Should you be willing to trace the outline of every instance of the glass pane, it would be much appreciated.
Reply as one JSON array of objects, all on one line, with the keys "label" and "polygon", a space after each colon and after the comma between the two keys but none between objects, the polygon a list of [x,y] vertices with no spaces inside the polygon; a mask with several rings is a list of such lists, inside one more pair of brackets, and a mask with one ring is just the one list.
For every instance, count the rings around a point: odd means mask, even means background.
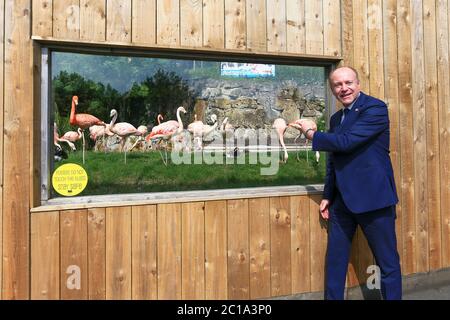
[{"label": "glass pane", "polygon": [[[54,139],[52,173],[63,164],[74,163],[84,167],[88,177],[87,186],[79,195],[89,195],[233,188],[323,183],[325,168],[324,155],[313,152],[309,142],[288,124],[300,118],[313,118],[321,131],[325,126],[325,67],[222,61],[143,57],[83,54],[53,51],[51,58],[51,93]],[[52,189],[51,197],[58,197],[62,194]]]}]

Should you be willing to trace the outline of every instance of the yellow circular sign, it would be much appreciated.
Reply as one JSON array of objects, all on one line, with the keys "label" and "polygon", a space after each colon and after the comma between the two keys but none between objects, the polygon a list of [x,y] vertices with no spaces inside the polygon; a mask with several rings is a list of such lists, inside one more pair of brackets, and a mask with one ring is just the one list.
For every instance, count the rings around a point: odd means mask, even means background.
[{"label": "yellow circular sign", "polygon": [[57,168],[54,172],[52,176],[52,184],[55,191],[61,195],[66,196],[73,196],[77,195],[83,191],[87,185],[88,181],[88,176],[84,168],[77,164],[72,163],[68,163],[61,166]]}]

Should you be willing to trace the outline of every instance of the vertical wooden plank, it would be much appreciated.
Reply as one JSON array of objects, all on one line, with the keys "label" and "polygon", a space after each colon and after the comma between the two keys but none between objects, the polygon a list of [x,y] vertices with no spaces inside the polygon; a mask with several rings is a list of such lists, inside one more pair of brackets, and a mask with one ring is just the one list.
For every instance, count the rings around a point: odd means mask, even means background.
[{"label": "vertical wooden plank", "polygon": [[247,0],[246,5],[247,25],[246,23],[247,31],[247,50],[255,52],[267,52],[267,32],[266,9],[266,0]]},{"label": "vertical wooden plank", "polygon": [[53,0],[32,0],[32,35],[36,36],[47,37],[51,37],[53,32],[52,20],[52,16]]},{"label": "vertical wooden plank", "polygon": [[[324,54],[332,56],[339,56],[341,53],[341,15],[340,0],[324,0],[323,4],[324,34]],[[381,24],[381,17],[380,22]]]},{"label": "vertical wooden plank", "polygon": [[62,211],[60,214],[60,256],[61,258],[60,265],[61,285],[61,300],[70,300],[74,299],[79,300],[88,298],[88,278],[87,249],[87,210],[74,210]]},{"label": "vertical wooden plank", "polygon": [[54,212],[31,214],[31,299],[40,300],[55,300],[60,298],[60,267],[59,216],[59,212]]},{"label": "vertical wooden plank", "polygon": [[411,89],[412,85],[412,69],[411,65],[412,61],[411,28],[411,12],[409,0],[399,0],[397,3],[397,15],[398,19],[397,24],[398,58],[399,82],[400,132],[400,148],[401,152],[400,156],[402,160],[401,167],[401,179],[400,190],[402,201],[403,249],[403,257],[402,270],[403,274],[409,274],[415,272],[415,260],[416,252],[414,206],[415,200],[413,139],[413,113],[412,106],[413,102]]},{"label": "vertical wooden plank", "polygon": [[227,299],[228,288],[227,287],[227,276],[228,272],[227,267],[227,205],[226,201],[209,201],[205,203],[205,298],[208,300],[222,300]]},{"label": "vertical wooden plank", "polygon": [[75,40],[80,38],[80,0],[59,0],[53,2],[53,38]]},{"label": "vertical wooden plank", "polygon": [[224,6],[224,0],[203,0],[203,46],[210,48],[214,48],[219,49],[224,48],[225,34],[224,23],[225,19]]},{"label": "vertical wooden plank", "polygon": [[88,283],[89,289],[88,296],[90,300],[104,300],[106,297],[106,228],[106,212],[105,208],[93,208],[88,210],[88,268],[89,272],[88,277]]},{"label": "vertical wooden plank", "polygon": [[244,50],[246,47],[246,0],[226,0],[225,3],[225,48],[229,49],[233,49]]},{"label": "vertical wooden plank", "polygon": [[101,41],[105,41],[106,37],[105,35],[106,29],[106,4],[105,0],[80,0],[80,37],[82,40]]},{"label": "vertical wooden plank", "polygon": [[156,0],[141,0],[139,1],[133,1],[132,6],[132,42],[135,43],[156,44]]},{"label": "vertical wooden plank", "polygon": [[203,35],[202,29],[203,27],[203,18],[202,11],[203,7],[202,0],[180,0],[180,22],[181,44],[182,46],[193,47],[201,47],[203,43],[202,35]]},{"label": "vertical wooden plank", "polygon": [[276,197],[270,199],[271,241],[271,290],[272,296],[288,295],[292,293],[291,280],[291,234],[291,218],[290,197]]},{"label": "vertical wooden plank", "polygon": [[342,54],[343,58],[342,65],[350,66],[354,66],[354,60],[353,56],[354,56],[353,48],[354,44],[353,45],[354,40],[353,33],[353,0],[341,0],[342,33]]},{"label": "vertical wooden plank", "polygon": [[439,145],[439,115],[437,79],[437,54],[436,3],[434,0],[424,0],[423,6],[424,28],[423,37],[426,90],[425,92],[426,138],[427,192],[427,200],[428,232],[429,240],[428,244],[429,248],[429,270],[435,270],[441,268],[441,223],[440,200],[440,182]]},{"label": "vertical wooden plank", "polygon": [[250,237],[250,299],[266,298],[271,296],[271,278],[270,271],[271,261],[270,248],[271,244],[270,235],[270,202],[269,198],[259,198],[257,199],[249,199],[249,215]]},{"label": "vertical wooden plank", "polygon": [[327,242],[326,223],[321,217],[319,211],[319,205],[321,201],[321,197],[317,195],[311,196],[309,202],[310,210],[310,224],[311,258],[310,256],[311,264],[311,291],[324,291],[324,282],[325,260]]},{"label": "vertical wooden plank", "polygon": [[[354,54],[353,56],[355,69],[358,71],[362,89],[370,91],[369,68],[369,47],[367,1],[353,1],[353,37],[358,40],[353,42],[354,46]],[[367,241],[360,227],[357,228],[356,244],[358,252],[358,259],[356,271],[358,280],[360,284],[366,283],[366,281],[368,274],[366,273],[367,267],[373,264],[373,257]]]},{"label": "vertical wooden plank", "polygon": [[305,3],[305,19],[306,41],[306,54],[322,55],[324,52],[323,16],[322,0],[306,0]]},{"label": "vertical wooden plank", "polygon": [[195,202],[193,203],[183,203],[182,206],[182,299],[194,300],[205,299],[205,242],[205,238],[204,233],[205,229],[204,212],[204,202]]},{"label": "vertical wooden plank", "polygon": [[282,0],[267,0],[267,51],[272,52],[287,52],[286,39],[286,1]]},{"label": "vertical wooden plank", "polygon": [[157,1],[157,43],[161,45],[174,46],[178,46],[180,43],[180,37],[179,22],[180,18],[179,9],[179,0],[166,0],[164,1]]},{"label": "vertical wooden plank", "polygon": [[[449,23],[450,7],[447,3],[442,3],[438,1],[439,8],[446,9],[446,16],[438,10],[440,16],[442,20],[438,19],[441,26],[439,31],[440,40],[439,41],[439,62],[438,71],[442,66],[442,74],[439,78],[440,90],[439,94],[440,98],[439,109],[439,137],[440,163],[441,167],[440,171],[441,177],[441,204],[442,226],[442,268],[450,267],[450,209],[450,182],[450,152],[446,152],[450,149],[450,111],[448,107],[450,103],[449,81],[448,77],[449,71],[449,35],[450,21]],[[446,28],[446,31],[441,29]]]},{"label": "vertical wooden plank", "polygon": [[[0,37],[0,102],[0,132],[4,133],[4,93],[5,85],[4,78],[5,80],[4,67],[5,59],[4,53],[5,27],[5,2],[1,0],[0,5],[0,27]],[[4,210],[3,201],[3,168],[4,164],[3,151],[3,134],[0,134],[0,158],[2,162],[0,166],[0,239],[2,239],[0,245],[0,300],[2,299],[3,285],[2,277],[3,271],[3,214]]]},{"label": "vertical wooden plank", "polygon": [[228,299],[249,299],[250,280],[249,269],[249,208],[248,199],[242,199],[238,200],[227,200],[228,218],[227,222],[228,224]]},{"label": "vertical wooden plank", "polygon": [[131,42],[131,12],[132,14],[131,5],[131,0],[107,0],[107,9],[106,32],[106,37],[107,41],[122,42]]},{"label": "vertical wooden plank", "polygon": [[384,89],[384,58],[383,51],[384,51],[383,44],[383,23],[382,0],[368,0],[368,41],[370,50],[369,61],[370,87],[369,87],[371,95],[380,99],[384,99],[385,94]]},{"label": "vertical wooden plank", "polygon": [[311,272],[310,263],[311,253],[310,232],[310,208],[308,196],[292,196],[290,199],[290,205],[292,218],[291,233],[291,258],[292,280],[292,294],[307,292],[311,292],[311,280],[310,276]]},{"label": "vertical wooden plank", "polygon": [[156,205],[149,205],[147,206],[136,206],[132,207],[132,299],[137,300],[157,300],[157,293],[157,236],[156,213]]},{"label": "vertical wooden plank", "polygon": [[30,109],[23,106],[31,106],[33,102],[32,93],[33,76],[32,65],[32,56],[33,52],[30,39],[31,25],[31,2],[24,0],[14,1],[10,0],[5,2],[4,83],[3,134],[3,155],[8,155],[2,159],[3,171],[3,236],[2,269],[3,299],[28,299],[30,294],[30,267],[29,260],[30,226],[29,222],[30,196],[29,174],[30,170],[30,129],[32,125],[32,113]]},{"label": "vertical wooden plank", "polygon": [[415,215],[416,239],[415,245],[417,250],[416,263],[416,272],[424,272],[428,271],[428,230],[427,207],[427,175],[423,173],[427,171],[426,150],[425,95],[425,82],[424,51],[423,40],[424,36],[423,29],[423,15],[422,0],[413,0],[411,18],[413,25],[411,36],[413,45],[412,50],[412,71],[413,117],[414,165],[415,199],[414,207]]},{"label": "vertical wooden plank", "polygon": [[403,261],[403,251],[402,208],[401,183],[400,134],[399,85],[399,79],[397,43],[397,0],[383,0],[384,28],[384,47],[385,85],[385,94],[388,107],[390,122],[390,155],[393,166],[394,174],[398,195],[400,200],[396,208],[397,217],[396,222],[397,248],[400,256],[401,264]]},{"label": "vertical wooden plank", "polygon": [[286,9],[287,31],[286,29],[287,37],[287,52],[292,53],[306,53],[306,42],[305,19],[305,0],[293,0],[289,1],[286,1]]},{"label": "vertical wooden plank", "polygon": [[358,71],[362,89],[365,90],[370,90],[369,71],[369,55],[368,30],[367,7],[367,1],[353,1],[353,11],[352,15],[353,19],[353,38],[358,40],[353,42],[354,46],[353,45],[354,50],[353,54],[354,64],[354,68]]},{"label": "vertical wooden plank", "polygon": [[111,300],[119,300],[131,299],[131,276],[132,278],[131,268],[131,207],[112,207],[106,209],[106,299]]},{"label": "vertical wooden plank", "polygon": [[182,295],[181,286],[182,277],[181,264],[181,204],[162,204],[157,206],[157,247],[158,279],[158,299],[164,300],[169,299],[181,299]]}]

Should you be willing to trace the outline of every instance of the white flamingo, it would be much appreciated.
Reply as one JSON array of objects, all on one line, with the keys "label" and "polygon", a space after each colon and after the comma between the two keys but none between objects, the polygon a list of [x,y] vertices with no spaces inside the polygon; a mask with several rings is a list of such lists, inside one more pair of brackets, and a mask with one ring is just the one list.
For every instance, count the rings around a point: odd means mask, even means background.
[{"label": "white flamingo", "polygon": [[282,160],[283,163],[287,163],[288,157],[287,149],[284,142],[284,135],[286,130],[288,126],[285,120],[281,118],[277,118],[274,122],[272,128],[275,129],[278,135],[279,140],[284,152],[284,156]]},{"label": "white flamingo", "polygon": [[57,125],[55,121],[54,126],[54,144],[57,148],[58,146],[61,151],[62,149],[61,145],[57,142],[63,142],[67,143],[72,150],[75,151],[76,149],[75,145],[70,141],[65,139],[60,138],[58,133],[57,130]]}]

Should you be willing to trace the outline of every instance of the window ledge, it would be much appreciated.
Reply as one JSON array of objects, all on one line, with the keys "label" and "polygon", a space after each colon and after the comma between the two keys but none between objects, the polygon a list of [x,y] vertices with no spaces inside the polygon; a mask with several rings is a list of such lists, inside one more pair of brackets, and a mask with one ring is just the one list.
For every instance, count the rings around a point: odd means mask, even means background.
[{"label": "window ledge", "polygon": [[41,206],[30,209],[32,213],[64,210],[83,209],[103,207],[133,206],[142,205],[188,202],[236,199],[287,196],[321,194],[323,191],[323,185],[319,185],[263,187],[232,189],[202,190],[196,191],[184,191],[153,193],[125,194],[90,196],[67,198],[57,198],[46,201]]}]

